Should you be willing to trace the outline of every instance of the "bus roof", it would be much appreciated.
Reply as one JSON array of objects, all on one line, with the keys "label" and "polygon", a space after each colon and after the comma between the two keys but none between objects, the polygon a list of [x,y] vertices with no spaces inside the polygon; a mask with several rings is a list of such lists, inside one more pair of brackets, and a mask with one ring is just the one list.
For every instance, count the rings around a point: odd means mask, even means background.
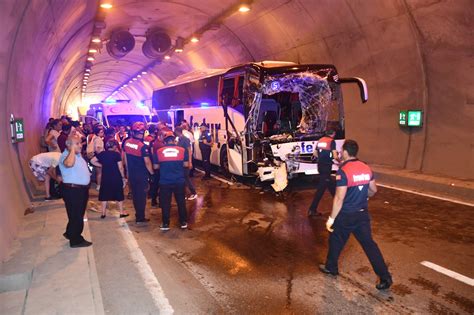
[{"label": "bus roof", "polygon": [[285,70],[294,70],[292,71],[303,70],[308,67],[319,69],[332,68],[337,73],[334,65],[324,64],[298,64],[293,62],[281,61],[261,61],[259,62],[254,62],[246,63],[223,69],[204,69],[193,71],[189,73],[178,76],[176,79],[170,81],[165,85],[158,88],[154,91],[157,91],[171,87],[193,82],[204,79],[213,77],[231,72],[238,69],[242,69],[248,66],[256,66],[269,73]]}]

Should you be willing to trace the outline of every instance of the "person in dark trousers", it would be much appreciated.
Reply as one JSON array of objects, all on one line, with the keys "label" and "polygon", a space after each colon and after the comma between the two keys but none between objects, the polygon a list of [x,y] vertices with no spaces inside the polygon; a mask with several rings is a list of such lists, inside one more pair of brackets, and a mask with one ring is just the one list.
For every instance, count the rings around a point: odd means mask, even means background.
[{"label": "person in dark trousers", "polygon": [[327,131],[326,135],[319,140],[314,151],[313,156],[317,159],[317,163],[319,178],[317,189],[312,202],[308,210],[308,216],[322,215],[317,209],[320,201],[327,188],[333,197],[335,193],[335,184],[331,177],[332,166],[334,159],[338,160],[338,154],[336,150],[336,144],[334,140],[335,135],[335,131],[331,130]]},{"label": "person in dark trousers", "polygon": [[[154,169],[154,174],[150,183],[150,188],[151,208],[158,208],[160,205],[158,199],[160,173],[159,169]],[[155,159],[156,155],[156,151],[160,148],[164,146],[164,143],[162,139],[162,133],[157,127],[154,131],[156,135],[151,145],[151,149],[153,157],[152,157],[154,165],[157,164]]]},{"label": "person in dark trousers", "polygon": [[192,167],[192,152],[191,143],[189,139],[183,133],[183,128],[181,127],[176,127],[175,129],[175,133],[178,139],[177,145],[185,149],[188,153],[188,164],[189,168],[184,168],[185,187],[189,188],[190,194],[186,199],[189,200],[193,200],[197,198],[197,194],[194,186],[190,178],[190,170]]},{"label": "person in dark trousers", "polygon": [[110,138],[105,144],[106,150],[101,152],[91,160],[91,164],[102,168],[102,183],[99,192],[99,201],[101,201],[101,208],[102,212],[101,219],[106,218],[107,201],[117,201],[120,213],[120,218],[128,217],[128,214],[124,212],[123,207],[124,195],[123,190],[126,183],[121,155],[118,149],[119,144],[114,138]]},{"label": "person in dark trousers", "polygon": [[70,136],[66,142],[67,148],[62,154],[60,158],[59,166],[62,178],[61,189],[62,196],[64,201],[68,217],[68,222],[65,233],[62,235],[70,241],[70,247],[74,248],[81,247],[86,247],[92,245],[92,243],[84,239],[82,235],[84,224],[84,215],[86,210],[89,194],[90,178],[90,174],[87,163],[81,155],[81,138],[74,136]]},{"label": "person in dark trousers", "polygon": [[133,204],[136,212],[136,223],[139,225],[145,224],[150,220],[145,217],[145,213],[148,185],[148,178],[154,174],[153,167],[149,154],[149,150],[143,141],[145,129],[145,124],[142,122],[135,122],[132,126],[131,133],[131,137],[125,140],[122,145],[122,151],[125,157],[124,160],[126,165],[129,185],[132,195]]},{"label": "person in dark trousers", "polygon": [[327,221],[326,227],[330,233],[329,242],[329,249],[325,265],[320,265],[320,269],[323,273],[335,276],[338,275],[338,259],[350,235],[353,234],[362,247],[380,281],[375,287],[379,290],[387,290],[392,284],[392,278],[378,246],[372,237],[371,230],[370,217],[368,211],[368,198],[374,196],[377,191],[376,185],[372,171],[368,165],[358,160],[357,155],[359,148],[357,142],[353,140],[346,140],[343,146],[342,157],[344,161],[340,167],[336,175],[337,185],[332,212]]},{"label": "person in dark trousers", "polygon": [[202,158],[203,167],[205,172],[205,174],[202,178],[202,180],[207,180],[211,179],[211,161],[210,163],[211,151],[213,143],[213,142],[211,134],[208,129],[207,125],[204,122],[200,127],[201,133],[199,139],[199,147],[201,152]]},{"label": "person in dark trousers", "polygon": [[154,165],[155,168],[160,170],[160,197],[162,212],[162,224],[160,228],[163,231],[168,231],[170,223],[170,212],[172,195],[174,195],[178,208],[180,224],[181,229],[187,229],[187,215],[185,197],[185,183],[184,172],[185,168],[188,168],[188,151],[181,147],[175,144],[175,135],[171,132],[166,132],[163,136],[165,146],[157,150],[155,160],[158,163]]}]

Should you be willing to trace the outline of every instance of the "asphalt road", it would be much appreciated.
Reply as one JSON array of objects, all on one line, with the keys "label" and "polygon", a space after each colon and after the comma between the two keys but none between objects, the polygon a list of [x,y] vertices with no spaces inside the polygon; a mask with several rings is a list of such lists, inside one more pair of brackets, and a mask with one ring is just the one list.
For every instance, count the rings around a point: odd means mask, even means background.
[{"label": "asphalt road", "polygon": [[[319,208],[325,217],[309,218],[305,214],[313,196],[315,183],[296,180],[289,192],[277,196],[266,188],[258,189],[241,184],[230,186],[216,180],[202,182],[196,177],[198,199],[187,202],[190,228],[186,231],[179,230],[176,207],[172,211],[172,230],[163,234],[159,229],[161,213],[158,209],[148,209],[151,222],[147,227],[136,227],[133,216],[126,219],[134,236],[176,313],[254,314],[375,313],[430,313],[435,314],[474,313],[474,287],[419,264],[425,260],[474,279],[474,208],[462,205],[383,188],[369,203],[374,237],[382,251],[394,278],[394,285],[388,293],[380,293],[374,287],[377,280],[359,244],[351,237],[340,259],[340,275],[336,280],[319,273],[317,265],[325,261],[328,233],[325,229],[325,221],[331,207],[330,194],[326,194]],[[127,295],[127,277],[138,278],[126,269],[120,270],[121,280],[109,272],[117,267],[111,260],[100,240],[104,240],[118,229],[116,218],[97,219],[98,214],[90,213],[92,236],[104,301],[110,306],[111,313],[119,313],[120,308],[114,309],[114,298],[122,289]],[[133,214],[131,202],[127,200],[126,207]],[[138,294],[131,299],[138,302],[142,295]]]}]

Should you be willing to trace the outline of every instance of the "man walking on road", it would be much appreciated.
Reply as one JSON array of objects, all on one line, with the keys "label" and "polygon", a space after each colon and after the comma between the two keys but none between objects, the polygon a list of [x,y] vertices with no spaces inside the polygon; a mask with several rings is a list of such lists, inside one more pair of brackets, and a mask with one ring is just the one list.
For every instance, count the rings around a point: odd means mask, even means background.
[{"label": "man walking on road", "polygon": [[86,210],[89,195],[90,177],[90,173],[86,162],[81,154],[81,139],[76,136],[70,136],[66,142],[67,149],[61,154],[59,166],[63,180],[61,186],[62,196],[67,210],[68,220],[66,231],[63,235],[66,239],[69,239],[71,248],[85,247],[92,246],[91,242],[85,240],[82,235],[84,224],[83,218]]},{"label": "man walking on road", "polygon": [[321,138],[318,142],[313,154],[318,160],[317,164],[319,176],[319,181],[315,195],[311,205],[308,211],[308,216],[313,216],[321,213],[317,210],[320,201],[327,188],[333,197],[335,193],[335,184],[331,178],[331,174],[333,162],[333,159],[337,159],[338,155],[336,149],[336,145],[334,139],[335,135],[335,131],[331,130],[326,132],[326,136]]},{"label": "man walking on road", "polygon": [[323,273],[335,276],[338,275],[338,259],[350,235],[353,234],[362,247],[380,281],[375,287],[379,290],[386,290],[393,284],[392,279],[382,255],[377,245],[372,237],[371,230],[370,217],[368,211],[368,197],[374,196],[377,191],[376,185],[372,171],[369,166],[357,159],[358,145],[354,140],[346,140],[343,146],[343,150],[342,154],[343,162],[338,171],[336,176],[337,186],[333,204],[332,215],[327,219],[326,227],[331,233],[329,239],[329,248],[326,263],[325,265],[320,265],[320,269]]},{"label": "man walking on road", "polygon": [[200,127],[201,131],[201,134],[199,138],[199,147],[201,152],[202,158],[203,167],[205,172],[205,174],[202,178],[202,180],[207,180],[211,179],[211,163],[210,161],[213,142],[211,134],[208,129],[207,125],[203,122]]}]

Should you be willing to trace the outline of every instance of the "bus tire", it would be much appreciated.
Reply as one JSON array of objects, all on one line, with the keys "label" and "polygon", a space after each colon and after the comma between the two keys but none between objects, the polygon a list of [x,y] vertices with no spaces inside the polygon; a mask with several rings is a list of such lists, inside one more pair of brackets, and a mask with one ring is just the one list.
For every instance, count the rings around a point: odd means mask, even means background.
[{"label": "bus tire", "polygon": [[227,147],[226,145],[223,145],[220,151],[220,170],[222,174],[226,177],[229,177],[230,175],[228,158]]}]

